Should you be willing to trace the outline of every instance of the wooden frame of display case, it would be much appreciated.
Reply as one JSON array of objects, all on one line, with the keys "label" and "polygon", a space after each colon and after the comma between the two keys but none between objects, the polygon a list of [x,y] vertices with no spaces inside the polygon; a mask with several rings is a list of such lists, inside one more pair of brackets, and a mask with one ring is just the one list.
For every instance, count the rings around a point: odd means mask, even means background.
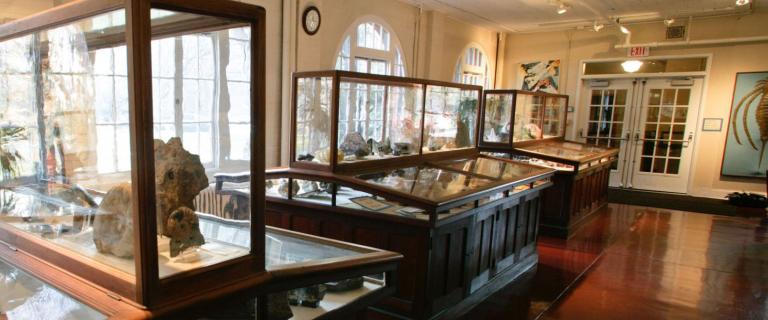
[{"label": "wooden frame of display case", "polygon": [[[156,210],[155,199],[154,146],[152,110],[151,47],[152,34],[149,9],[154,8],[213,16],[241,21],[246,25],[250,25],[253,38],[250,51],[253,61],[251,65],[251,119],[256,128],[264,126],[265,38],[265,10],[261,7],[228,0],[215,3],[201,0],[128,0],[124,1],[82,0],[43,12],[31,17],[0,26],[0,40],[21,36],[119,9],[126,9],[125,41],[128,55],[128,87],[130,122],[132,179],[134,238],[135,279],[92,264],[75,255],[58,251],[49,244],[0,224],[3,230],[0,240],[37,256],[46,256],[46,260],[104,288],[143,305],[154,308],[178,304],[182,301],[193,301],[202,298],[199,288],[209,288],[224,291],[227,286],[242,282],[262,282],[267,279],[264,269],[264,250],[263,195],[254,195],[252,210],[251,254],[223,263],[176,275],[160,280],[158,272]],[[263,173],[264,131],[252,129],[251,134],[251,171],[254,176],[251,183],[253,188],[263,188]],[[196,286],[189,286],[191,276],[197,279]]]},{"label": "wooden frame of display case", "polygon": [[517,110],[518,94],[543,97],[544,101],[539,112],[539,126],[543,128],[544,120],[544,113],[546,109],[548,98],[555,98],[564,99],[561,135],[545,138],[543,130],[537,139],[514,142],[514,132],[510,132],[509,143],[497,143],[484,141],[482,133],[479,142],[479,148],[483,151],[488,152],[503,153],[511,157],[518,155],[544,160],[571,166],[573,170],[558,170],[553,178],[554,186],[543,192],[544,204],[542,210],[541,233],[558,237],[568,237],[571,232],[587,221],[592,214],[607,203],[607,192],[612,164],[617,161],[618,148],[608,148],[577,159],[572,159],[530,151],[524,148],[545,145],[554,145],[561,148],[569,144],[586,146],[586,144],[564,140],[567,121],[567,109],[569,97],[564,95],[516,90],[485,90],[479,131],[484,132],[487,94],[507,94],[512,96],[512,106],[510,124],[510,128],[514,129],[514,118]]},{"label": "wooden frame of display case", "polygon": [[[482,101],[482,87],[478,86],[430,80],[382,75],[336,70],[320,71],[297,72],[293,74],[292,81],[291,125],[290,156],[290,167],[295,168],[300,168],[320,171],[341,172],[356,172],[373,169],[377,169],[386,166],[392,167],[409,165],[454,156],[467,156],[476,153],[476,144],[472,146],[455,150],[436,152],[424,154],[422,148],[423,144],[427,86],[431,85],[477,91],[478,104],[476,117],[480,120]],[[340,84],[342,78],[350,78],[358,82],[386,85],[390,84],[402,86],[422,86],[423,94],[421,105],[420,146],[418,154],[405,155],[392,159],[386,159],[368,160],[355,163],[338,163],[336,155],[338,151],[338,128]],[[296,160],[297,100],[297,81],[301,78],[319,78],[317,77],[332,78],[331,118],[330,161],[329,165],[299,161]],[[479,131],[476,130],[474,138],[476,142],[479,137]]]},{"label": "wooden frame of display case", "polygon": [[[266,219],[268,225],[402,253],[404,257],[395,294],[370,310],[407,318],[426,319],[459,314],[505,284],[513,281],[537,262],[536,243],[542,190],[549,188],[554,170],[480,154],[477,147],[481,132],[477,123],[473,123],[475,144],[461,149],[425,152],[425,123],[428,100],[428,87],[432,85],[480,92],[482,87],[427,80],[339,71],[295,72],[293,78],[290,168],[267,170],[267,179],[284,182],[284,198],[268,194]],[[395,87],[417,87],[416,94],[421,94],[421,101],[414,100],[421,112],[421,122],[418,132],[418,152],[394,157],[354,160],[350,163],[339,163],[337,157],[339,146],[340,83],[346,80],[350,83],[367,83]],[[331,120],[328,164],[297,160],[297,118],[299,79],[312,79],[316,81],[330,81],[330,84],[313,84],[332,91],[317,104],[328,103]],[[384,172],[403,169],[415,170],[416,176],[424,168],[465,176],[467,187],[473,178],[490,179],[491,183],[454,192],[442,198],[419,196],[404,190],[397,190],[366,181]],[[354,208],[339,204],[337,197],[343,187],[398,203],[396,208],[406,206],[421,209],[422,213],[411,215],[373,211],[364,207]],[[323,203],[305,201],[294,195],[296,180],[332,185]],[[467,170],[465,161],[499,161],[503,168],[515,168],[513,175],[493,177]],[[476,120],[481,122],[482,94],[478,94]],[[237,178],[221,176],[222,181],[243,182]],[[531,168],[526,174],[520,173],[521,167]],[[463,164],[452,168],[453,160]],[[318,90],[311,97],[318,99]]]},{"label": "wooden frame of display case", "polygon": [[[554,171],[545,169],[529,176],[497,183],[457,195],[451,200],[434,202],[365,182],[349,173],[337,173],[296,168],[281,168],[267,171],[266,179],[288,179],[288,186],[292,185],[291,179],[296,179],[335,184],[330,204],[313,203],[293,197],[289,189],[286,199],[267,195],[267,224],[273,226],[402,253],[404,258],[398,277],[397,292],[370,310],[414,319],[426,319],[449,315],[456,315],[468,310],[476,303],[504,285],[514,280],[537,262],[536,246],[542,201],[541,194],[553,184],[549,181]],[[423,209],[428,217],[416,218],[337,206],[336,193],[343,186]],[[473,157],[491,159],[515,165],[530,166],[499,158],[477,154]],[[472,208],[456,213],[437,213],[471,203]],[[431,162],[423,164],[449,171],[457,170]]]},{"label": "wooden frame of display case", "polygon": [[[244,293],[263,295],[271,288],[295,288],[305,284],[339,280],[358,275],[384,272],[388,278],[396,278],[394,272],[400,258],[399,254],[355,246],[366,253],[347,259],[328,259],[265,270],[265,194],[257,193],[251,197],[250,216],[250,253],[242,257],[160,278],[158,268],[153,121],[151,54],[152,31],[150,10],[154,8],[221,18],[237,21],[235,25],[250,26],[251,41],[250,88],[250,189],[264,190],[265,100],[266,11],[261,7],[230,0],[214,1],[192,0],[79,0],[23,19],[0,25],[0,40],[7,40],[117,10],[125,9],[125,38],[118,40],[127,46],[127,58],[132,187],[132,208],[135,276],[120,272],[110,266],[98,264],[4,223],[0,223],[0,256],[110,317],[124,318],[128,317],[165,316],[207,306],[216,301],[247,298]],[[189,29],[179,28],[162,30],[163,36],[188,31],[215,30],[218,26],[196,24]],[[393,292],[395,284],[387,282],[386,286],[367,300]]]}]

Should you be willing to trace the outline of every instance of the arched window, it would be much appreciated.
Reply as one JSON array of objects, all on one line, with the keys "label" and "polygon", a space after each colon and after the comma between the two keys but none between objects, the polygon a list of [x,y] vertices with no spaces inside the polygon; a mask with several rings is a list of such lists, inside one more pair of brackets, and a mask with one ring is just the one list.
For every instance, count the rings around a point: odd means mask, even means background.
[{"label": "arched window", "polygon": [[401,49],[396,37],[384,24],[373,21],[378,19],[370,17],[365,21],[356,23],[345,35],[338,53],[335,66],[337,70],[343,70],[386,75],[405,76],[405,66]]},{"label": "arched window", "polygon": [[[372,139],[381,143],[387,141],[389,125],[400,120],[397,116],[398,112],[403,113],[406,106],[406,94],[404,88],[358,82],[340,82],[338,138],[340,142],[345,140],[348,135],[361,135],[365,140]],[[396,36],[385,24],[375,17],[364,17],[349,28],[343,39],[337,56],[335,65],[337,70],[342,70],[384,75],[405,76],[406,72],[402,51]],[[390,107],[385,109],[385,103]]]},{"label": "arched window", "polygon": [[464,54],[457,63],[453,81],[466,84],[480,85],[490,89],[490,78],[488,74],[488,64],[487,57],[481,49],[475,46],[470,46],[465,50]]}]

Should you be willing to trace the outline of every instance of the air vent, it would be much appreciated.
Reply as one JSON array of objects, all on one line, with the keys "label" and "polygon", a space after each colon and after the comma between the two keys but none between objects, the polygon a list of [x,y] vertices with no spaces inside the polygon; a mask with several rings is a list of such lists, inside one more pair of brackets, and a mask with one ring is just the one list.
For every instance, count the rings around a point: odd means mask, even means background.
[{"label": "air vent", "polygon": [[686,27],[681,25],[682,26],[671,26],[667,27],[666,32],[666,40],[682,39],[685,37]]}]

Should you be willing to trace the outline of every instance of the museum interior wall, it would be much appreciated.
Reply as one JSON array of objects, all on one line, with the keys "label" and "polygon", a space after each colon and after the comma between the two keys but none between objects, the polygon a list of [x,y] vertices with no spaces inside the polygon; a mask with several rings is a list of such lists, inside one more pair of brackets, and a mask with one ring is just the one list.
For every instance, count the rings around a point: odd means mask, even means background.
[{"label": "museum interior wall", "polygon": [[[726,124],[720,132],[701,132],[702,118],[721,118],[728,122],[736,72],[765,71],[768,67],[768,62],[765,58],[768,43],[748,43],[744,44],[727,44],[707,46],[664,48],[651,48],[651,56],[698,55],[712,55],[710,73],[705,85],[700,112],[688,194],[695,196],[721,198],[730,192],[739,191],[766,192],[764,179],[729,178],[720,176],[722,156],[727,135]],[[561,59],[561,92],[575,98],[578,92],[580,60],[627,57],[626,49],[615,49],[614,45],[624,43],[624,35],[614,26],[607,26],[602,31],[580,30],[525,34],[508,34],[506,41],[503,87],[512,87],[516,82],[516,66],[522,62]],[[768,27],[768,13],[763,10],[750,15],[740,17],[732,16],[694,20],[690,30],[691,40],[745,37],[763,35]],[[665,26],[661,22],[634,24],[628,26],[632,32],[632,43],[663,42],[665,35]],[[570,119],[575,119],[573,112],[568,114],[569,119],[567,137],[575,139],[579,130]]]},{"label": "museum interior wall", "polygon": [[[405,76],[445,81],[453,81],[455,67],[463,52],[471,45],[478,47],[484,51],[488,61],[490,74],[494,75],[498,32],[463,22],[436,11],[425,10],[397,0],[364,1],[350,0],[291,0],[284,3],[284,20],[295,22],[285,24],[286,43],[284,42],[287,61],[284,61],[284,67],[291,72],[284,73],[283,86],[282,133],[283,141],[282,150],[288,150],[289,124],[289,82],[290,73],[296,71],[334,70],[337,55],[346,32],[363,21],[374,21],[387,27],[394,32],[397,40],[392,43],[398,43],[402,49],[405,62]],[[309,5],[317,6],[322,14],[321,26],[317,34],[310,36],[300,29],[301,12]],[[288,158],[287,152],[282,152],[281,164],[287,164]]]},{"label": "museum interior wall", "polygon": [[[333,69],[345,33],[361,21],[374,20],[393,30],[393,42],[401,47],[407,76],[452,82],[457,60],[469,45],[480,47],[487,56],[491,81],[496,88],[512,88],[516,82],[516,69],[520,62],[553,59],[561,59],[561,93],[570,95],[574,106],[579,87],[579,69],[581,60],[621,57],[626,57],[626,49],[615,49],[613,45],[624,42],[624,37],[615,26],[608,26],[600,32],[581,30],[521,34],[503,33],[457,20],[439,12],[423,9],[398,0],[367,1],[345,0],[246,0],[265,7],[271,14],[267,14],[267,92],[281,92],[267,95],[267,166],[287,165],[290,130],[290,78],[292,72]],[[749,43],[690,47],[652,48],[652,56],[711,55],[710,73],[705,85],[696,138],[689,191],[691,195],[719,198],[732,191],[764,191],[763,180],[721,177],[720,167],[727,131],[701,132],[701,120],[706,117],[728,119],[736,72],[766,71],[768,63],[763,57],[768,45],[764,43]],[[731,16],[693,20],[690,30],[692,40],[761,35],[768,26],[768,12],[759,9],[753,14],[739,17]],[[17,1],[0,15],[0,21],[6,21],[34,13],[68,1]],[[630,24],[633,43],[663,41],[665,28],[661,23]],[[320,32],[310,37],[300,29],[301,12],[309,5],[317,6],[323,14]],[[574,124],[575,114],[570,113],[566,137],[574,140],[579,129]]]}]

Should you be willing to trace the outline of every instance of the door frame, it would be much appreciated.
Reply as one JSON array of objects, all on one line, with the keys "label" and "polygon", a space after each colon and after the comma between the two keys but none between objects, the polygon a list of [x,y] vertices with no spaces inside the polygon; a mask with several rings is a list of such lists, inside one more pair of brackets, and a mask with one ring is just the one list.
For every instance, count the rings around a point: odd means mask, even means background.
[{"label": "door frame", "polygon": [[[665,55],[633,58],[627,57],[619,57],[595,59],[583,59],[579,61],[578,68],[578,75],[575,99],[570,101],[577,101],[574,105],[572,117],[568,117],[574,120],[570,132],[566,132],[568,139],[575,141],[583,141],[578,135],[578,121],[582,115],[581,112],[587,112],[590,110],[581,110],[577,106],[581,102],[585,84],[592,80],[631,79],[675,78],[690,77],[703,79],[702,88],[700,95],[700,103],[699,110],[696,116],[696,124],[693,148],[691,154],[689,174],[685,194],[691,194],[691,187],[696,169],[700,146],[698,142],[703,124],[704,107],[706,102],[708,90],[713,57],[713,53],[705,53],[701,54]],[[585,63],[594,62],[606,62],[632,60],[638,60],[642,61],[646,60],[667,59],[694,58],[697,57],[707,59],[705,71],[689,72],[653,73],[632,73],[616,74],[594,75],[585,75],[583,67]]]}]

